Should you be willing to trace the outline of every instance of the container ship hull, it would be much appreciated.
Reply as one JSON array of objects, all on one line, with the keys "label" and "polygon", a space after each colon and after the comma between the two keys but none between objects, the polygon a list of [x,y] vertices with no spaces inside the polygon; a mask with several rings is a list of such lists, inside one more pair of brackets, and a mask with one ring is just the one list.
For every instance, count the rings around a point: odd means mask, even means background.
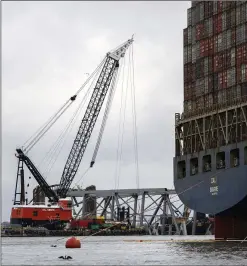
[{"label": "container ship hull", "polygon": [[[232,211],[238,210],[238,204],[240,210],[242,205],[247,202],[247,165],[244,164],[244,156],[242,156],[239,166],[231,168],[228,164],[230,164],[229,160],[226,161],[226,169],[212,169],[212,171],[200,173],[180,179],[174,178],[175,189],[183,203],[190,208],[199,212],[210,214],[217,214],[234,207]],[[227,146],[221,148],[221,151],[225,151],[226,154],[230,154],[230,150],[236,148],[236,145],[242,152],[246,146],[247,148],[247,142],[244,142]],[[174,172],[176,177],[177,171],[177,162],[182,158],[174,158]],[[216,152],[211,150],[212,151],[207,151],[207,154],[212,154],[212,158]],[[203,151],[199,156],[200,158],[206,153]],[[187,161],[193,156],[184,156],[187,157]]]},{"label": "container ship hull", "polygon": [[247,92],[247,1],[192,1],[192,5],[187,11],[187,28],[183,29],[184,44],[184,106],[182,114],[175,114],[175,146],[174,169],[174,183],[177,194],[185,205],[196,212],[215,215],[215,238],[231,238],[244,239],[247,235]]}]

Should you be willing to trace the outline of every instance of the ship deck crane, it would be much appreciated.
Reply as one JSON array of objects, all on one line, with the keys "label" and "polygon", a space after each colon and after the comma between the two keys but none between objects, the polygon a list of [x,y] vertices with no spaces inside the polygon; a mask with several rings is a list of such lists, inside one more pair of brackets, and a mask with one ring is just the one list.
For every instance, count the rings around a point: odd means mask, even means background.
[{"label": "ship deck crane", "polygon": [[[25,164],[45,194],[49,201],[54,203],[58,202],[59,198],[65,198],[77,172],[93,130],[107,93],[111,87],[100,131],[91,163],[90,168],[94,165],[97,153],[103,133],[109,111],[110,106],[118,72],[120,59],[125,55],[126,51],[133,41],[133,37],[114,50],[106,54],[106,56],[99,67],[103,65],[102,69],[98,78],[84,115],[75,138],[64,168],[59,186],[57,190],[51,188],[27,154],[34,146],[76,99],[82,88],[66,102],[41,130],[35,136],[24,149],[20,148],[16,149],[18,159],[19,159],[15,192],[14,205],[23,203],[24,196],[21,194],[21,199],[18,203],[17,198],[17,187],[18,179],[21,178],[21,184],[24,184],[24,174],[23,165]],[[91,77],[89,77],[82,87],[84,86]],[[21,189],[23,195],[25,189]]]}]

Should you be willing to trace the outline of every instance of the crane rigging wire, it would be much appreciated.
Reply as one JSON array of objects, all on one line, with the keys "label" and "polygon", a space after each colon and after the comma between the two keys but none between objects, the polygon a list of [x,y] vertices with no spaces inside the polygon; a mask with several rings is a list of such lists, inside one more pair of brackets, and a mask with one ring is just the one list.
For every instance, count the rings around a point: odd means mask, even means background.
[{"label": "crane rigging wire", "polygon": [[119,116],[119,120],[118,133],[117,150],[116,158],[115,175],[115,191],[117,188],[117,175],[118,171],[119,155],[119,151],[120,139],[121,123],[122,108],[123,104],[124,86],[124,82],[125,68],[126,64],[125,66],[125,58],[124,56],[123,69],[123,76],[121,92],[121,100]]},{"label": "crane rigging wire", "polygon": [[[60,135],[56,143],[55,142],[56,145],[53,150],[52,153],[50,160],[50,167],[48,171],[47,169],[46,175],[48,176],[58,158],[59,155],[64,146],[67,139],[68,135],[72,130],[78,117],[82,111],[85,104],[89,96],[89,95],[93,88],[94,83],[97,77],[97,75],[100,70],[100,68],[96,74],[95,72],[95,76],[94,79],[91,84],[89,88],[86,92],[79,105],[74,113],[72,117],[66,126],[64,130]],[[51,163],[51,160],[53,159],[53,163]],[[63,143],[62,141],[63,139]],[[60,148],[59,146],[60,144]]]},{"label": "crane rigging wire", "polygon": [[[119,156],[117,160],[117,174],[116,172],[117,185],[116,189],[117,191],[119,189],[119,185],[121,170],[122,152],[123,148],[123,144],[124,134],[126,118],[126,106],[128,93],[128,89],[130,73],[130,60],[128,64],[127,79],[126,77],[127,82],[125,92],[125,97],[123,97],[124,101],[123,111],[123,115],[122,132],[120,142],[120,153],[118,154]],[[120,118],[120,122],[121,124],[121,120]],[[130,52],[130,51],[131,50],[127,51]]]},{"label": "crane rigging wire", "polygon": [[[86,137],[90,136],[97,118],[110,85],[112,81],[114,70],[118,67],[120,58],[124,56],[128,47],[133,42],[133,38],[126,42],[116,51],[111,54],[107,52],[107,55],[101,64],[105,64],[99,77],[85,114],[75,140],[65,166],[60,183],[59,190],[55,192],[48,184],[35,166],[25,153],[27,154],[57,121],[72,104],[73,103],[84,86],[79,89],[76,94],[71,97],[48,121],[39,132],[34,134],[34,137],[30,137],[22,149],[18,149],[16,150],[19,156],[19,161],[22,160],[28,168],[50,200],[56,202],[61,196],[63,197],[69,188],[77,171],[84,152],[89,139],[87,137],[84,142],[77,142],[79,141],[78,137],[83,137],[84,132],[79,131],[86,125],[85,131]],[[73,117],[65,129],[60,135],[57,141],[50,150],[50,159],[48,155],[45,159],[49,160],[48,165],[54,162],[50,161],[55,158],[55,162],[57,158],[56,156],[59,146],[66,135],[73,121]],[[103,119],[101,130],[95,150],[94,157],[96,156],[104,129],[109,110],[111,103],[111,97],[109,97],[109,103],[106,108],[105,115]],[[84,85],[92,78],[92,74],[84,84]],[[109,83],[105,78],[109,77]],[[91,104],[95,101],[95,107]],[[73,156],[77,156],[75,162]],[[115,83],[116,79],[113,79],[113,83]],[[90,116],[88,120],[87,115],[91,115]],[[92,115],[89,113],[86,113],[90,111]],[[108,70],[112,70],[109,73]],[[82,153],[80,152],[84,149]],[[59,152],[60,154],[61,148]],[[52,168],[52,164],[50,169]]]},{"label": "crane rigging wire", "polygon": [[105,112],[103,117],[101,126],[100,130],[93,155],[91,161],[90,165],[86,170],[81,177],[75,184],[72,188],[72,189],[79,184],[80,180],[81,181],[92,166],[94,164],[98,151],[103,134],[106,123],[112,104],[116,89],[118,84],[119,78],[121,74],[122,68],[122,63],[119,70],[116,70],[115,74],[113,78],[106,106]]},{"label": "crane rigging wire", "polygon": [[108,117],[112,102],[115,92],[116,85],[118,74],[118,67],[115,71],[113,76],[111,85],[107,102],[104,114],[102,121],[101,127],[100,130],[96,144],[94,152],[92,158],[90,166],[91,164],[91,168],[92,167],[95,161],[98,151],[101,141],[103,133],[105,128],[106,122]]},{"label": "crane rigging wire", "polygon": [[98,70],[104,63],[106,59],[106,56],[99,65],[94,71],[87,79],[84,83],[76,93],[75,95],[74,95],[62,105],[56,113],[42,126],[22,145],[24,151],[27,153],[31,150],[34,146],[54,124],[70,106],[75,99],[75,98],[82,90],[95,74]]},{"label": "crane rigging wire", "polygon": [[[73,128],[75,124],[76,120],[80,114],[93,88],[93,86],[97,78],[97,76],[101,69],[101,67],[104,62],[104,60],[96,69],[92,74],[90,79],[94,78],[91,84],[85,93],[79,105],[74,113],[73,113],[72,117],[63,130],[57,139],[53,144],[49,150],[44,156],[38,165],[37,167],[38,169],[41,165],[48,164],[43,171],[45,181],[48,177],[53,167],[56,162],[61,151],[66,141],[66,139]],[[84,84],[86,87],[86,85],[89,81],[88,79]]]},{"label": "crane rigging wire", "polygon": [[[131,61],[131,65],[130,69],[133,71],[130,71],[131,89],[132,109],[133,134],[134,144],[134,155],[135,159],[136,175],[136,186],[138,190],[139,188],[139,169],[138,150],[137,130],[137,123],[136,106],[135,95],[136,91],[135,84],[134,62],[134,46],[133,44],[130,48],[130,51],[129,56]],[[138,206],[138,212],[140,212],[140,207],[141,209],[140,202],[137,202]]]}]

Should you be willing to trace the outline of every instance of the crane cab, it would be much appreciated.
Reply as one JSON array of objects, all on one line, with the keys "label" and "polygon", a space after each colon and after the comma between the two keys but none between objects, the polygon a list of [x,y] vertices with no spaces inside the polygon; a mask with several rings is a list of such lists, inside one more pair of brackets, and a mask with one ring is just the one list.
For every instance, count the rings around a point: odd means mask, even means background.
[{"label": "crane cab", "polygon": [[48,229],[53,229],[69,222],[72,218],[72,201],[69,199],[62,199],[55,205],[15,205],[12,207],[10,221],[11,224],[18,225],[25,227],[30,226],[34,227],[36,226],[40,226],[44,227]]}]

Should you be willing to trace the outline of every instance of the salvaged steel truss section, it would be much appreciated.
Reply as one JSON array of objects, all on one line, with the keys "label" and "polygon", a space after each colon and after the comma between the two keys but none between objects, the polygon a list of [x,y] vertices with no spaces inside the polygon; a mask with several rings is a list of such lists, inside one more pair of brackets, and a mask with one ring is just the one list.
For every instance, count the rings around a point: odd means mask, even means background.
[{"label": "salvaged steel truss section", "polygon": [[175,202],[179,201],[178,200],[175,190],[170,190],[163,188],[148,188],[144,189],[131,189],[109,190],[69,190],[68,195],[73,198],[74,217],[83,219],[84,218],[92,216],[104,216],[106,220],[118,220],[118,210],[124,208],[129,210],[129,221],[132,227],[141,226],[146,226],[151,234],[158,222],[161,229],[161,234],[164,234],[165,230],[168,231],[170,225],[170,234],[180,234],[181,232],[180,224],[178,222],[177,218],[183,217],[184,205],[176,206]]}]

